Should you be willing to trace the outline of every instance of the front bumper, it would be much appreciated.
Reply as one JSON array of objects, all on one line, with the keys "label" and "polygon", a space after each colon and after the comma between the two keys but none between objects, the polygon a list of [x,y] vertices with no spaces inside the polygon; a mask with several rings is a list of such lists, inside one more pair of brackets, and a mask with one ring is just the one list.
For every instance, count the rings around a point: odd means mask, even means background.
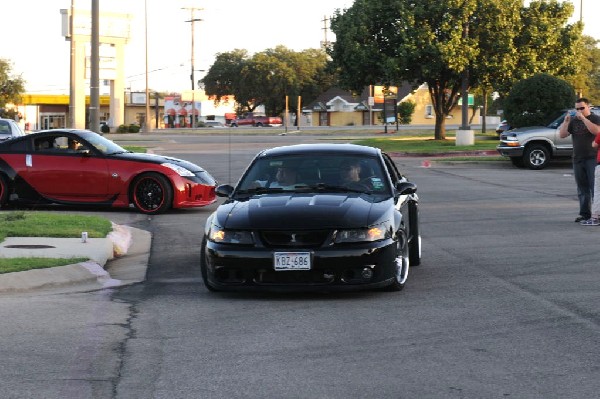
[{"label": "front bumper", "polygon": [[209,205],[216,202],[215,186],[202,184],[192,179],[183,178],[178,176],[173,181],[174,189],[173,208],[177,208],[200,207]]},{"label": "front bumper", "polygon": [[392,283],[396,272],[395,263],[397,251],[397,243],[390,239],[377,242],[356,244],[308,250],[285,248],[283,252],[300,251],[311,252],[312,266],[310,271],[274,271],[274,253],[279,250],[253,247],[242,248],[207,241],[205,257],[208,284],[219,290],[231,290],[235,291],[252,290],[285,291],[343,291],[373,289],[386,286]]},{"label": "front bumper", "polygon": [[524,147],[522,146],[513,147],[501,145],[497,146],[497,151],[498,151],[500,155],[507,157],[522,157],[524,153]]}]

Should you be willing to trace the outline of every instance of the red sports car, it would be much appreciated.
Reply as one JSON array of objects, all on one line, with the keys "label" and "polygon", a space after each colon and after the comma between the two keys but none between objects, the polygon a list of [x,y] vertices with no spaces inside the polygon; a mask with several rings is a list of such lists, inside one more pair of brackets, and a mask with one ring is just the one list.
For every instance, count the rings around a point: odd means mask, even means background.
[{"label": "red sports car", "polygon": [[215,194],[216,181],[208,172],[199,166],[181,159],[163,156],[130,152],[97,133],[84,130],[48,130],[0,142],[0,207],[10,202],[67,204],[72,205],[97,205],[117,207],[135,206],[140,212],[147,214],[159,214],[171,208],[200,207],[211,204],[216,201]]}]

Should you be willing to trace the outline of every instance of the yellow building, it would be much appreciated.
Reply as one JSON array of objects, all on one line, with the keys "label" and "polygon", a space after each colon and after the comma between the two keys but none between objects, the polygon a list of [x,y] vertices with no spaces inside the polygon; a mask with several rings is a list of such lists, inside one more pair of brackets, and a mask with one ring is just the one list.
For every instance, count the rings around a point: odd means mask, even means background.
[{"label": "yellow building", "polygon": [[[303,109],[305,122],[312,126],[350,126],[383,125],[385,121],[383,115],[385,98],[378,96],[377,90],[367,87],[359,96],[348,91],[337,88],[333,88],[325,92]],[[416,89],[407,84],[400,87],[394,88],[392,99],[385,103],[388,117],[392,112],[394,101],[398,104],[405,101],[411,101],[416,104],[410,125],[431,125],[435,123],[435,115],[427,85],[423,84]],[[451,112],[447,119],[456,124],[461,122],[462,114],[461,107],[457,106]],[[479,109],[476,110],[475,120],[479,120]]]}]

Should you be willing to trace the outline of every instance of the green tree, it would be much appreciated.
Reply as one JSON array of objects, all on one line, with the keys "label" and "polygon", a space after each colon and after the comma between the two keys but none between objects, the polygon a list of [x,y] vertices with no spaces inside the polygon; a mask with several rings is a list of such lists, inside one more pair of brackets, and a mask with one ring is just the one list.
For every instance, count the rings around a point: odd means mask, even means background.
[{"label": "green tree", "polygon": [[304,103],[312,101],[322,92],[328,89],[334,83],[334,77],[327,73],[327,54],[317,49],[309,49],[299,52],[292,51],[283,46],[278,47],[254,54],[251,58],[245,50],[234,50],[234,52],[218,54],[215,62],[210,68],[208,73],[202,81],[205,86],[206,93],[215,97],[218,102],[224,97],[233,95],[238,103],[238,112],[254,111],[259,105],[264,105],[267,113],[271,115],[281,114],[285,109],[287,95],[289,100],[288,106],[293,107],[297,105],[297,97],[301,96]]},{"label": "green tree", "polygon": [[206,94],[215,97],[215,102],[220,103],[226,97],[234,95],[241,110],[251,110],[252,97],[248,93],[251,91],[249,86],[244,85],[244,78],[242,72],[249,61],[249,56],[246,50],[240,49],[236,49],[230,52],[217,54],[214,62],[203,79],[201,80],[204,86]]},{"label": "green tree", "polygon": [[[527,77],[539,71],[557,73],[562,77],[575,72],[576,51],[571,50],[577,42],[581,27],[577,24],[565,25],[573,8],[570,3],[559,3],[555,0],[532,1],[529,7],[522,7],[522,0],[441,0],[434,2],[427,0],[356,0],[349,9],[336,12],[330,23],[337,40],[329,50],[343,85],[356,90],[368,84],[399,85],[402,81],[427,84],[435,114],[435,139],[445,139],[445,121],[452,108],[456,106],[465,69],[469,72],[469,87],[481,87],[483,97],[487,99],[487,92],[493,89],[506,93],[517,78]],[[567,55],[567,48],[574,56]],[[533,28],[539,22],[542,26]]]},{"label": "green tree", "polygon": [[25,83],[21,76],[16,76],[12,75],[12,65],[9,60],[4,59],[0,59],[0,117],[9,117],[14,118],[14,115],[7,111],[5,109],[6,104],[11,103],[16,104],[20,103],[21,95],[25,90]]},{"label": "green tree", "polygon": [[416,103],[412,101],[402,101],[397,105],[398,119],[400,124],[410,124],[412,120],[412,116],[413,116],[416,105]]},{"label": "green tree", "polygon": [[[529,6],[521,8],[521,14],[518,34],[515,40],[515,48],[518,54],[516,67],[513,76],[513,83],[540,73],[545,73],[568,80],[578,73],[583,50],[581,44],[582,25],[578,22],[574,24],[566,24],[574,12],[574,5],[569,2],[559,2],[555,0],[535,0],[530,2]],[[512,85],[497,88],[501,94],[509,91]]]},{"label": "green tree", "polygon": [[597,47],[598,41],[589,36],[583,36],[582,41],[584,50],[579,64],[580,68],[579,74],[575,75],[571,82],[579,94],[589,99],[592,104],[596,105],[600,105],[600,48]]},{"label": "green tree", "polygon": [[506,119],[511,127],[536,126],[544,126],[557,116],[557,112],[572,107],[576,99],[575,91],[572,85],[563,79],[557,78],[547,74],[537,74],[529,78],[520,81],[515,84],[504,102]]}]

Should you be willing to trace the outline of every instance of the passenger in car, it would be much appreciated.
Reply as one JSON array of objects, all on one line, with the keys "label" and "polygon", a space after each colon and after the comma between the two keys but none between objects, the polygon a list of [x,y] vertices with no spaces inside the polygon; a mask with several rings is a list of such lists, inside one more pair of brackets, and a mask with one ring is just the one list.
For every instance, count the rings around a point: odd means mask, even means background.
[{"label": "passenger in car", "polygon": [[72,152],[73,153],[77,152],[80,148],[80,143],[77,141],[73,139],[69,139],[68,142],[68,152]]},{"label": "passenger in car", "polygon": [[294,186],[297,182],[297,172],[295,168],[288,164],[284,164],[277,168],[277,171],[275,177],[276,180],[270,184],[270,187],[276,188],[279,187],[287,187]]},{"label": "passenger in car", "polygon": [[343,161],[340,167],[340,176],[342,183],[347,183],[358,182],[360,181],[361,167],[359,160],[347,160]]}]

